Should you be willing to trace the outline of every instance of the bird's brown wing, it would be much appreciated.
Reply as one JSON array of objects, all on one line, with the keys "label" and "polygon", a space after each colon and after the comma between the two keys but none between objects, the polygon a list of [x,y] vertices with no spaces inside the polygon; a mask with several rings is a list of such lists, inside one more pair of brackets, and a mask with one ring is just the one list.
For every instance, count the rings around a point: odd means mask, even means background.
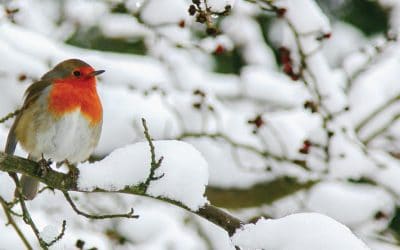
[{"label": "bird's brown wing", "polygon": [[14,122],[9,132],[5,148],[5,153],[12,155],[14,153],[17,143],[17,141],[15,133],[15,129],[21,116],[23,113],[31,103],[35,101],[47,87],[51,85],[51,82],[47,80],[43,80],[35,82],[29,86],[25,93],[25,98],[24,103],[19,113],[16,117]]}]

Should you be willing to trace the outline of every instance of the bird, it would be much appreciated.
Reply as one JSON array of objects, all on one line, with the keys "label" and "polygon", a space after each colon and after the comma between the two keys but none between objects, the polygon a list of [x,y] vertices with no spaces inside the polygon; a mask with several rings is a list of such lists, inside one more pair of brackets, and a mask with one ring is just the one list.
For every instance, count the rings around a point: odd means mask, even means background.
[{"label": "bird", "polygon": [[[86,161],[93,152],[98,143],[101,134],[103,119],[103,110],[101,101],[97,92],[96,76],[106,72],[102,70],[96,70],[85,62],[79,59],[69,59],[59,63],[52,69],[46,73],[37,81],[31,84],[26,90],[23,104],[9,131],[4,152],[13,156],[17,143],[28,153],[28,159],[40,162],[45,159],[59,163],[66,162],[72,165]],[[23,198],[31,201],[37,194],[39,181],[23,174],[20,181]]]}]

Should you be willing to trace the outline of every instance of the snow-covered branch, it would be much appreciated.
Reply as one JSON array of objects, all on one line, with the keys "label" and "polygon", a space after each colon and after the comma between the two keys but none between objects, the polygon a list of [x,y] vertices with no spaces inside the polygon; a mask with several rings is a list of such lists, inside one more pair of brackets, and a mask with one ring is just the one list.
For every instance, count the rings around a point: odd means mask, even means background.
[{"label": "snow-covered branch", "polygon": [[[11,156],[4,153],[0,152],[0,171],[17,173],[27,175],[35,178],[44,184],[56,190],[63,192],[68,192],[72,191],[77,192],[85,192],[118,193],[145,196],[161,200],[180,207],[198,215],[221,227],[231,235],[235,232],[236,229],[241,227],[242,223],[240,220],[213,206],[205,203],[201,204],[196,207],[190,206],[190,202],[186,204],[172,199],[154,191],[149,191],[153,193],[147,193],[143,185],[131,183],[127,182],[126,185],[121,186],[117,184],[120,180],[121,176],[108,174],[108,184],[95,186],[93,182],[89,184],[91,188],[89,190],[88,186],[81,184],[85,181],[82,178],[96,179],[99,175],[98,168],[95,167],[90,170],[84,172],[85,177],[79,177],[77,181],[69,175],[49,169],[45,176],[39,174],[40,167],[38,163],[33,161],[16,156]],[[187,190],[187,196],[193,197],[196,195]],[[118,168],[118,166],[112,165],[108,165],[113,168]],[[110,183],[115,182],[115,187]],[[181,188],[176,185],[179,190]],[[109,218],[107,215],[105,218]]]}]

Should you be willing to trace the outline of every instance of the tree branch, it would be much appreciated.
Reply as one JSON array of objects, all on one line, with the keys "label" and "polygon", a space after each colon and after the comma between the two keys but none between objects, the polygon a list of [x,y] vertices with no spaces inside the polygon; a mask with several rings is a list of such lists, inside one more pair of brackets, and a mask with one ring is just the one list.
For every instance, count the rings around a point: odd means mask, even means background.
[{"label": "tree branch", "polygon": [[[0,152],[0,170],[2,171],[23,174],[34,178],[50,187],[64,192],[71,191],[90,193],[87,191],[78,189],[77,180],[69,175],[58,172],[52,169],[49,169],[45,176],[41,176],[38,172],[40,167],[38,163],[21,157],[10,155]],[[121,193],[133,195],[139,195],[161,200],[180,207],[190,212],[194,213],[219,226],[223,229],[228,232],[229,235],[233,235],[236,229],[240,228],[243,223],[242,221],[218,208],[208,204],[201,208],[197,211],[193,211],[179,202],[163,198],[149,196],[143,191],[143,186],[137,185],[139,186],[132,186],[116,191],[109,191],[100,189],[96,189],[91,192]]]},{"label": "tree branch", "polygon": [[270,181],[257,184],[247,188],[225,188],[208,186],[206,190],[206,195],[210,202],[215,205],[220,207],[232,209],[241,209],[255,207],[270,204],[276,201],[299,191],[307,190],[314,186],[319,181],[310,181],[302,182],[290,177],[282,177]]}]

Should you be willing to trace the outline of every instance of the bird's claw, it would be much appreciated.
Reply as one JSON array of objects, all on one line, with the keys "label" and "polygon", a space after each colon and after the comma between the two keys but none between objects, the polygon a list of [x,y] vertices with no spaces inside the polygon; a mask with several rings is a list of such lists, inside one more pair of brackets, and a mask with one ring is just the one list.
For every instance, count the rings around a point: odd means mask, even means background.
[{"label": "bird's claw", "polygon": [[69,169],[68,175],[71,177],[74,183],[77,181],[79,174],[79,169],[74,165],[67,162],[67,165]]},{"label": "bird's claw", "polygon": [[43,156],[42,159],[38,161],[39,166],[39,170],[38,173],[41,177],[45,177],[50,169],[51,169],[50,167],[52,163],[52,161],[51,159],[47,159],[47,161]]}]

